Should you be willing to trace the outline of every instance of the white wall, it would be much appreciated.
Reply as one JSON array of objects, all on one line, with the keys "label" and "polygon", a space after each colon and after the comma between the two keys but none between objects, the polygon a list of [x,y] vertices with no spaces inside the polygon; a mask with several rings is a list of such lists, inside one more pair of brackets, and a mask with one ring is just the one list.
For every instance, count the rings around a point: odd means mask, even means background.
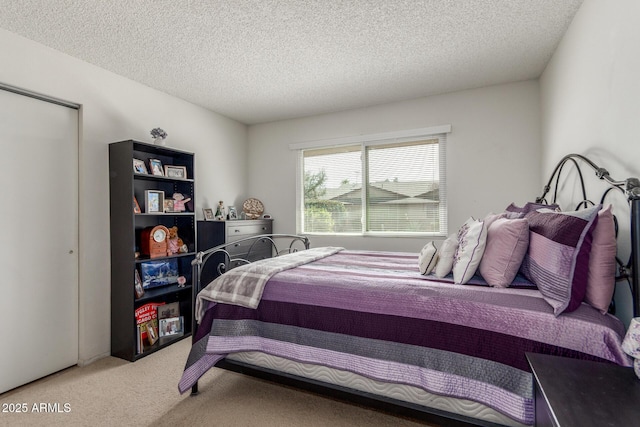
[{"label": "white wall", "polygon": [[[275,218],[274,228],[277,233],[295,233],[295,201],[296,153],[288,149],[289,143],[371,134],[449,124],[453,126],[447,142],[447,184],[450,233],[455,232],[469,216],[482,217],[492,211],[501,211],[512,201],[523,203],[533,199],[540,193],[539,90],[537,81],[528,81],[459,92],[337,113],[249,126],[248,187],[250,196],[260,198],[265,205],[265,210]],[[425,244],[424,238],[346,237],[324,237],[314,236],[311,240],[313,246],[338,245],[353,249],[417,251]]]},{"label": "white wall", "polygon": [[[543,179],[547,179],[557,162],[565,155],[573,152],[585,155],[602,167],[606,168],[614,179],[623,180],[631,176],[640,177],[640,50],[640,27],[637,22],[640,15],[640,3],[636,0],[585,0],[543,74],[540,80],[542,116],[542,161]],[[627,237],[629,232],[628,209],[624,198],[612,199],[614,210],[620,218],[620,235],[625,236],[619,256],[626,262],[630,248]],[[620,283],[615,291],[619,317],[628,322],[631,312],[631,301],[627,283]],[[589,186],[594,189],[602,187],[597,184]]]},{"label": "white wall", "polygon": [[[168,132],[167,146],[196,152],[196,208],[200,219],[202,207],[214,207],[218,200],[232,200],[245,192],[246,148],[247,131],[246,126],[217,114],[101,69],[4,30],[0,29],[0,82],[35,92],[81,104],[80,159],[79,177],[80,183],[80,231],[79,275],[80,317],[79,358],[81,364],[110,353],[110,272],[108,143],[128,139],[152,142],[148,131],[159,126]],[[60,189],[60,198],[65,196],[64,189]]]}]

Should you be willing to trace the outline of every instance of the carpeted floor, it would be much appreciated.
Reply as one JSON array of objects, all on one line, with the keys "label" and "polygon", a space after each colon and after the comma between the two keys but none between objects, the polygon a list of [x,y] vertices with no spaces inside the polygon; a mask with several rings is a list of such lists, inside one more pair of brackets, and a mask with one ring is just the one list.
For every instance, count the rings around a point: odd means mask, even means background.
[{"label": "carpeted floor", "polygon": [[[84,367],[74,367],[0,395],[0,426],[164,426],[203,425],[220,427],[229,426],[350,426],[383,426],[396,427],[425,426],[426,424],[294,389],[247,376],[214,368],[201,378],[199,395],[192,397],[188,394],[180,395],[176,389],[189,349],[190,339],[186,339],[133,363],[110,357],[104,358]],[[26,412],[16,413],[17,407],[26,408]]]}]

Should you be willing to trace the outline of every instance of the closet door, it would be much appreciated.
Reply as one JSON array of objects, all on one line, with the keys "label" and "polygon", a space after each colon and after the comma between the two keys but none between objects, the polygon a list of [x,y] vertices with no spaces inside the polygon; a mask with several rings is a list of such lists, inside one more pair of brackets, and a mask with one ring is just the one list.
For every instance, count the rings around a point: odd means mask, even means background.
[{"label": "closet door", "polygon": [[0,248],[0,343],[0,393],[76,364],[78,360],[78,110],[0,89],[0,179],[2,183],[0,218],[2,241]]}]

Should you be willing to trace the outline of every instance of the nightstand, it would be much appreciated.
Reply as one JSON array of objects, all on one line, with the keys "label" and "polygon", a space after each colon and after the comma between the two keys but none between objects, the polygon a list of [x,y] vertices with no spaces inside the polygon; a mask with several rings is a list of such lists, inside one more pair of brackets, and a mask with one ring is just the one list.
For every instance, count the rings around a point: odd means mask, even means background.
[{"label": "nightstand", "polygon": [[526,353],[534,376],[535,400],[535,426],[574,427],[601,427],[612,426],[621,427],[640,426],[640,380],[635,375],[633,369],[607,363],[587,361],[540,354]]}]

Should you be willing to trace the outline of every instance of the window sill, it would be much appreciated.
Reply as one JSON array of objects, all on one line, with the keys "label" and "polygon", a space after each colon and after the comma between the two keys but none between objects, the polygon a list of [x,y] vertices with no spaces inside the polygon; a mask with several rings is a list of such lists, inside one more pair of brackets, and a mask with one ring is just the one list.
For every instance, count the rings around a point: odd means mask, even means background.
[{"label": "window sill", "polygon": [[391,238],[421,238],[419,239],[430,238],[436,239],[439,238],[446,238],[448,234],[438,233],[377,233],[373,232],[365,233],[335,233],[301,232],[300,234],[307,236],[315,236],[332,237],[330,236],[350,238],[351,237],[362,237]]}]

